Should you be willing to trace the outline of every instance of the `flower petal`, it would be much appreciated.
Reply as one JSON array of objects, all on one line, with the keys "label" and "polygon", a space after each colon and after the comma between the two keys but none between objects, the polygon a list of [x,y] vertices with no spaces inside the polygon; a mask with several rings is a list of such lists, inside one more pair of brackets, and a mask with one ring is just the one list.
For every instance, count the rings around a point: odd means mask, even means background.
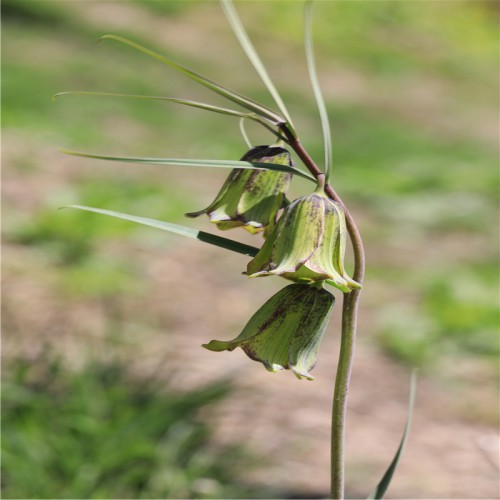
[{"label": "flower petal", "polygon": [[251,277],[262,275],[282,275],[286,273],[294,273],[317,251],[324,229],[323,204],[320,196],[314,194],[309,196],[300,198],[291,203],[285,210],[272,233],[266,240],[261,250],[253,260],[248,263],[247,274]]},{"label": "flower petal", "polygon": [[294,284],[286,287],[272,297],[254,314],[238,337],[230,341],[220,341],[214,340],[202,346],[213,351],[233,350],[237,347],[241,347],[246,354],[252,359],[263,363],[266,368],[271,371],[277,371],[290,368],[300,377],[312,378],[308,373],[314,366],[317,349],[328,320],[334,300],[333,296],[325,290],[310,285]]},{"label": "flower petal", "polygon": [[331,293],[324,289],[319,289],[315,287],[310,287],[315,289],[315,294],[314,301],[307,315],[303,316],[289,347],[289,364],[290,368],[299,379],[303,377],[311,380],[315,379],[309,373],[314,367],[316,363],[318,349],[324,333],[328,324],[335,301],[334,297]]}]

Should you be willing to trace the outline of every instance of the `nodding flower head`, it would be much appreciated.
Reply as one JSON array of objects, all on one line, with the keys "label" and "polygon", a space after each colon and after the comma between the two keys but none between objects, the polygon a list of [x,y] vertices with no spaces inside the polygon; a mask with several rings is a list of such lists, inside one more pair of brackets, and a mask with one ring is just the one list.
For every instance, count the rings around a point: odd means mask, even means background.
[{"label": "nodding flower head", "polygon": [[343,292],[347,293],[362,286],[348,276],[344,267],[347,233],[344,211],[341,205],[327,197],[321,184],[315,193],[297,199],[287,206],[278,222],[258,253],[248,264],[246,274],[251,277],[278,275],[293,281],[306,283],[327,280]]},{"label": "nodding flower head", "polygon": [[268,370],[274,372],[289,368],[299,378],[313,379],[309,372],[314,368],[319,345],[329,320],[335,300],[332,294],[318,285],[296,284],[291,284],[280,291],[268,300],[251,318],[238,337],[230,341],[222,341],[214,340],[202,346],[213,351],[232,351],[239,346],[252,359],[263,363]]},{"label": "nodding flower head", "polygon": [[[200,211],[185,214],[190,217],[197,217],[203,214],[207,214],[212,222],[216,224],[218,229],[225,230],[237,227],[242,227],[253,234],[264,230],[269,231],[275,224],[278,211],[283,207],[286,193],[291,179],[291,174],[287,173],[268,170],[240,169],[233,169],[215,199],[208,207]],[[279,146],[256,146],[249,151],[240,159],[244,161],[276,164],[292,166],[291,156],[287,150]]]}]

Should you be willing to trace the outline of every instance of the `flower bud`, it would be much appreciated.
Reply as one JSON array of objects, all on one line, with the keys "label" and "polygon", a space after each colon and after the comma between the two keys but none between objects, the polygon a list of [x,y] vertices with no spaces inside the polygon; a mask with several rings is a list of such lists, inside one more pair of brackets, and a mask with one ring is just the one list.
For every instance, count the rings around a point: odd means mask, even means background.
[{"label": "flower bud", "polygon": [[272,297],[254,314],[238,337],[231,341],[220,341],[214,340],[202,346],[213,351],[232,351],[239,346],[252,359],[263,363],[268,370],[274,372],[290,368],[298,378],[314,379],[309,373],[316,365],[316,357],[322,337],[328,323],[335,300],[334,296],[326,290],[315,285],[297,284],[291,284],[280,291]]},{"label": "flower bud", "polygon": [[[237,227],[242,227],[253,234],[270,228],[275,225],[277,213],[282,207],[291,178],[289,173],[266,170],[242,169],[233,169],[212,204],[203,210],[185,214],[190,217],[197,217],[203,214],[207,214],[212,222],[216,224],[218,229],[225,230]],[[257,146],[248,151],[240,160],[245,161],[267,163],[274,163],[291,166],[291,158],[289,153],[286,149],[276,146]]]},{"label": "flower bud", "polygon": [[347,275],[344,266],[347,232],[344,211],[341,205],[328,198],[320,188],[315,193],[299,198],[286,207],[280,219],[256,256],[247,265],[247,275],[251,277],[278,275],[296,282],[312,282],[330,280],[337,288],[346,293],[362,286]]}]

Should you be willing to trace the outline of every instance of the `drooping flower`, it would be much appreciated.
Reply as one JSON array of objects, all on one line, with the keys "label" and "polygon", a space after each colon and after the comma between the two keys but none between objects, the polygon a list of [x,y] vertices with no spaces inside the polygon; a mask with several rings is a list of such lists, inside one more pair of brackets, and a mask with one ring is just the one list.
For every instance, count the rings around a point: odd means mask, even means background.
[{"label": "drooping flower", "polygon": [[[290,173],[265,170],[241,169],[233,169],[215,199],[208,207],[200,211],[185,214],[190,217],[197,217],[203,214],[207,214],[212,222],[216,224],[218,229],[226,230],[238,227],[242,227],[253,234],[273,227],[276,221],[277,212],[283,207],[285,197],[291,178]],[[287,150],[279,146],[256,146],[249,151],[240,160],[245,161],[267,163],[274,163],[292,166],[291,156]]]},{"label": "drooping flower", "polygon": [[299,198],[286,207],[278,222],[258,253],[248,264],[246,274],[251,277],[278,275],[296,282],[312,282],[328,280],[343,292],[347,293],[362,286],[347,275],[344,264],[347,236],[347,232],[344,211],[341,205],[327,197],[322,185],[313,194]]},{"label": "drooping flower", "polygon": [[319,345],[329,320],[335,299],[332,294],[318,285],[296,284],[291,284],[278,292],[265,303],[251,318],[238,337],[230,341],[222,341],[214,340],[202,346],[216,352],[227,350],[232,351],[239,346],[252,359],[263,363],[268,370],[274,372],[290,368],[298,378],[314,379],[309,373],[314,368]]}]

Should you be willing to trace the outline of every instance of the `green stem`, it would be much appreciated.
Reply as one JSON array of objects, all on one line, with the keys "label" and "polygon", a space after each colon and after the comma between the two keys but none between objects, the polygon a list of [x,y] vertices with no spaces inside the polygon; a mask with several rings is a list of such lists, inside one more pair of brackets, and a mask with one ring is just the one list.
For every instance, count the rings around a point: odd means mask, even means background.
[{"label": "green stem", "polygon": [[332,412],[331,445],[331,499],[344,499],[344,458],[346,417],[347,409],[347,399],[355,349],[357,314],[359,289],[348,294],[344,294],[342,317],[342,330],[341,343],[335,383]]},{"label": "green stem", "polygon": [[[356,335],[357,317],[360,290],[355,290],[348,294],[344,294],[342,317],[342,326],[341,343],[334,391],[332,413],[331,448],[331,499],[344,499],[344,457],[347,399],[354,356]],[[326,184],[325,191],[329,197],[344,206],[347,227],[352,245],[354,257],[354,268],[353,279],[359,283],[363,283],[365,268],[365,253],[360,233],[354,220],[346,206],[330,184]],[[291,146],[307,168],[317,178],[323,174],[303,147],[299,140],[287,129],[286,124],[280,127],[287,138],[287,142]]]}]

